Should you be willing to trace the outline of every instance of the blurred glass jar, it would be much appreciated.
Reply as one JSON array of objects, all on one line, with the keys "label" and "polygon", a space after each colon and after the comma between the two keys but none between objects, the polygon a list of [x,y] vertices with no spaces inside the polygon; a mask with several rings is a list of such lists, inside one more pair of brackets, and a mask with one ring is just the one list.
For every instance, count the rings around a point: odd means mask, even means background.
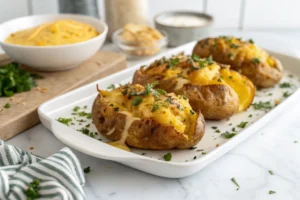
[{"label": "blurred glass jar", "polygon": [[59,7],[60,13],[71,13],[87,15],[99,18],[98,7],[97,0],[59,0]]},{"label": "blurred glass jar", "polygon": [[145,24],[146,26],[149,22],[148,17],[148,0],[106,0],[104,1],[105,5],[105,17],[109,28],[108,35],[108,36],[111,41],[113,32],[123,27],[125,24],[130,23]]}]

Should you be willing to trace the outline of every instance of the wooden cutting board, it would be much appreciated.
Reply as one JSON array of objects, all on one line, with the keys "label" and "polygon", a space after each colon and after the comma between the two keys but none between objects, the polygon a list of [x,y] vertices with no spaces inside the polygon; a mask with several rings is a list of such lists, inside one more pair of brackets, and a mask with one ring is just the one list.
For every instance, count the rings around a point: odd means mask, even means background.
[{"label": "wooden cutting board", "polygon": [[[36,72],[25,67],[28,70],[44,77],[44,79],[38,79],[36,80],[38,87],[28,92],[18,93],[11,97],[0,97],[0,139],[6,140],[39,123],[37,111],[38,106],[44,102],[61,94],[101,78],[109,75],[126,68],[126,57],[120,54],[109,52],[104,52],[100,51],[93,56],[93,57],[76,68],[67,71],[55,72]],[[0,66],[10,61],[8,57],[4,55],[0,55]],[[7,103],[11,103],[11,108],[7,109],[3,107]]]}]

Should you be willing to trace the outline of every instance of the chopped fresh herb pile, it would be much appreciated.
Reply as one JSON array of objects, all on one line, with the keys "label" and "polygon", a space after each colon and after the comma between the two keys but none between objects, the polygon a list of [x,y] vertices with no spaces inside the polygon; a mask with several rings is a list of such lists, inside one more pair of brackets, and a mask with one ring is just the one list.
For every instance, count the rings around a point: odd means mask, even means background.
[{"label": "chopped fresh herb pile", "polygon": [[32,88],[37,86],[35,79],[41,78],[41,76],[32,74],[19,67],[19,64],[15,63],[11,63],[4,66],[0,67],[0,96],[8,96],[8,97],[12,96],[16,93],[18,93],[26,91],[30,91],[31,89]]},{"label": "chopped fresh herb pile", "polygon": [[267,110],[272,109],[272,105],[271,105],[270,101],[265,101],[267,102],[258,101],[260,102],[254,103],[252,105],[255,110]]},{"label": "chopped fresh herb pile", "polygon": [[284,82],[278,85],[280,86],[278,87],[283,88],[290,88],[291,86],[291,84],[286,82]]}]

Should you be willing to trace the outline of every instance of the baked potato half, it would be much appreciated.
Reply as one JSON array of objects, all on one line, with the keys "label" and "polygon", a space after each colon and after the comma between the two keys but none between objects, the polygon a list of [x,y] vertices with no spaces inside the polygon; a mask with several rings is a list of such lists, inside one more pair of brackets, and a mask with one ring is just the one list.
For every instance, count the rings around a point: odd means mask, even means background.
[{"label": "baked potato half", "polygon": [[199,110],[194,111],[191,107],[188,99],[183,96],[177,96],[172,93],[167,93],[163,90],[159,89],[152,89],[156,84],[146,84],[145,87],[139,84],[131,85],[129,84],[110,91],[104,90],[99,90],[99,94],[95,99],[92,110],[92,119],[98,131],[113,142],[108,143],[124,150],[129,150],[128,146],[144,149],[174,149],[172,148],[184,149],[192,147],[200,141],[204,134],[205,126],[204,118]]},{"label": "baked potato half", "polygon": [[193,50],[193,54],[197,55],[204,58],[212,56],[215,61],[224,64],[229,64],[232,69],[236,70],[242,74],[246,76],[253,82],[256,87],[260,88],[264,88],[271,87],[278,83],[282,77],[283,73],[283,68],[281,63],[279,60],[272,56],[264,50],[255,45],[252,40],[246,41],[242,41],[241,39],[233,37],[222,36],[215,38],[209,38],[198,41],[196,45]]},{"label": "baked potato half", "polygon": [[227,118],[238,112],[246,110],[251,104],[255,95],[256,88],[248,78],[233,70],[231,70],[229,65],[222,65],[215,62],[210,58],[201,59],[199,56],[186,56],[182,54],[180,55],[174,56],[169,59],[164,58],[157,60],[148,67],[142,67],[134,73],[133,84],[145,84],[157,81],[158,83],[157,87],[165,90],[168,92],[173,92],[179,95],[184,95],[189,99],[190,103],[194,110],[200,110],[205,119],[219,120]]}]

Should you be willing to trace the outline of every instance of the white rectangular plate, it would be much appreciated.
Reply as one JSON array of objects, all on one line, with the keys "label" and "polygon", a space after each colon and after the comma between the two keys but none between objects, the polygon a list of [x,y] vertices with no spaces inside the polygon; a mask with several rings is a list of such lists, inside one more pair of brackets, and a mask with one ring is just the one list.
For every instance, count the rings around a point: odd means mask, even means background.
[{"label": "white rectangular plate", "polygon": [[[293,86],[289,88],[280,88],[278,84],[275,88],[258,90],[254,102],[269,101],[274,105],[278,103],[280,104],[268,111],[254,110],[252,106],[245,112],[237,114],[226,120],[220,121],[207,121],[205,135],[201,141],[196,145],[194,149],[180,150],[169,150],[165,151],[143,150],[132,148],[132,152],[127,152],[106,144],[107,140],[98,133],[94,138],[88,136],[76,130],[86,126],[94,133],[98,131],[86,116],[80,117],[72,114],[74,106],[80,106],[82,111],[91,112],[91,106],[97,94],[96,83],[104,90],[111,84],[122,84],[131,82],[133,73],[142,65],[146,65],[163,56],[170,57],[171,55],[183,52],[190,54],[195,43],[194,42],[182,46],[158,56],[143,63],[77,89],[55,98],[41,105],[38,110],[40,119],[44,126],[51,130],[58,139],[71,147],[89,155],[100,158],[115,161],[152,174],[165,177],[174,178],[184,177],[195,173],[226,153],[251,135],[256,133],[256,132],[280,113],[285,111],[300,99],[300,92],[298,88],[300,84],[300,60],[294,57],[274,52],[274,47],[270,53],[281,60],[284,66],[285,74],[281,83],[288,82]],[[221,134],[227,131],[232,132],[233,127],[239,133],[231,139],[225,139]],[[56,121],[59,117],[72,118],[72,123],[69,127]],[[163,156],[168,152],[172,153],[172,159],[170,162],[164,161]],[[236,126],[242,122],[247,122],[246,128],[239,128]],[[278,49],[282,49],[284,45],[276,41]],[[288,98],[284,97],[284,93],[290,95]],[[219,131],[211,128],[215,126]]]}]

